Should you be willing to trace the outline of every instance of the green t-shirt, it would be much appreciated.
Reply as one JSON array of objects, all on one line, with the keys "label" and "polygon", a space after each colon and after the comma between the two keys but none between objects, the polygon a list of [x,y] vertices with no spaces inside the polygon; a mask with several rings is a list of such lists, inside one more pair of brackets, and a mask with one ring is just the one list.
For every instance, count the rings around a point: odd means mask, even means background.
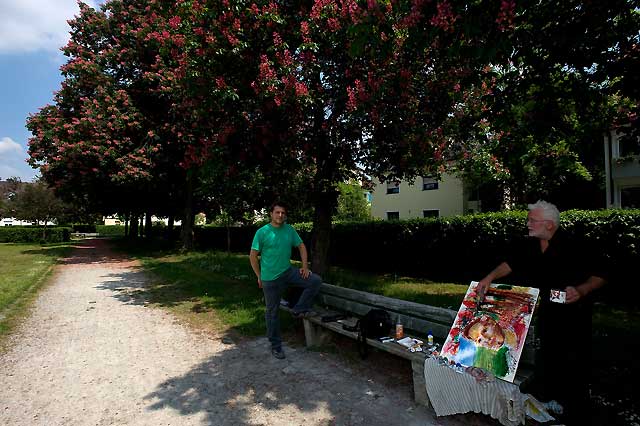
[{"label": "green t-shirt", "polygon": [[276,279],[290,267],[291,249],[300,245],[302,240],[294,228],[290,225],[285,223],[279,227],[275,227],[269,224],[262,227],[256,232],[250,249],[260,252],[260,259],[261,279],[267,281],[271,281]]}]

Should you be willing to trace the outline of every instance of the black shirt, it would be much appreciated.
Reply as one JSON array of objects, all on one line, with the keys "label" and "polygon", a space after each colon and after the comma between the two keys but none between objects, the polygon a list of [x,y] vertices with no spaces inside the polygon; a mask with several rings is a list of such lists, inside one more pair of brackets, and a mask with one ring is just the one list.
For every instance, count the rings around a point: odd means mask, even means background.
[{"label": "black shirt", "polygon": [[527,238],[520,247],[515,248],[505,261],[512,270],[511,281],[516,285],[534,287],[540,289],[539,297],[537,334],[543,339],[550,339],[561,341],[569,336],[584,338],[590,337],[591,325],[591,296],[583,297],[577,302],[569,304],[561,304],[550,301],[550,289],[564,290],[568,286],[576,286],[582,284],[591,276],[606,277],[601,267],[602,263],[597,260],[595,254],[589,251],[588,247],[572,244],[561,231],[557,231],[551,239],[545,252],[541,251],[540,240],[536,238]]}]

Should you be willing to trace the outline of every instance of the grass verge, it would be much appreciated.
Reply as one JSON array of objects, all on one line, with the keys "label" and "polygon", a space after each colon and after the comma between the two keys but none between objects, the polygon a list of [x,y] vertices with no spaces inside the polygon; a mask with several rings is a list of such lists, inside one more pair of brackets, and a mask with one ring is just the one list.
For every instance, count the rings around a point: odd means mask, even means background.
[{"label": "grass verge", "polygon": [[[146,272],[151,273],[154,278],[146,293],[150,303],[167,308],[196,327],[213,331],[234,331],[244,335],[254,336],[263,335],[265,329],[263,296],[249,263],[248,255],[244,255],[214,251],[182,253],[170,247],[144,242],[131,243],[119,239],[116,243],[118,249],[138,259]],[[468,286],[452,283],[438,283],[404,277],[378,276],[336,268],[325,277],[325,282],[383,295],[432,305],[449,307],[457,310]],[[283,332],[290,331],[293,322],[288,315],[281,315]]]},{"label": "grass verge", "polygon": [[45,245],[2,243],[0,247],[0,346],[8,334],[18,322],[28,311],[28,306],[44,283],[58,259],[68,254],[71,248],[69,243],[49,244]]}]

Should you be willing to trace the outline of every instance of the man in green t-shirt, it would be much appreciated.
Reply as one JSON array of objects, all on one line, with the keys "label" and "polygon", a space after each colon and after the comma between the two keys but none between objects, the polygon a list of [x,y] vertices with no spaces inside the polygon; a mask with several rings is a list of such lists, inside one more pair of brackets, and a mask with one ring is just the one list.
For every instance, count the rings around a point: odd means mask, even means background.
[{"label": "man in green t-shirt", "polygon": [[[251,246],[250,257],[251,265],[257,277],[259,287],[263,289],[266,306],[266,315],[267,334],[271,345],[272,355],[279,359],[284,359],[285,355],[282,349],[282,344],[278,312],[281,298],[285,289],[292,285],[304,289],[296,305],[292,309],[295,317],[304,317],[313,314],[311,308],[314,298],[318,292],[322,281],[320,276],[311,272],[308,267],[308,257],[306,248],[300,237],[294,228],[286,222],[287,207],[281,202],[275,202],[270,209],[270,223],[262,227],[256,232]],[[298,247],[302,263],[302,268],[294,268],[290,262],[292,247]]]}]

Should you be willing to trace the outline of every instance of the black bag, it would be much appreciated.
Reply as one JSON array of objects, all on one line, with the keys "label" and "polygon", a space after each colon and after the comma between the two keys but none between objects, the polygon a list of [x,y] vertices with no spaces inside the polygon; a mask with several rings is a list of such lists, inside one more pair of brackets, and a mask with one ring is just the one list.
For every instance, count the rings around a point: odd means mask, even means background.
[{"label": "black bag", "polygon": [[360,319],[356,325],[358,329],[358,350],[363,360],[368,356],[368,350],[366,340],[367,338],[376,339],[382,337],[388,336],[393,326],[389,313],[387,311],[380,309],[371,309],[364,317]]}]

